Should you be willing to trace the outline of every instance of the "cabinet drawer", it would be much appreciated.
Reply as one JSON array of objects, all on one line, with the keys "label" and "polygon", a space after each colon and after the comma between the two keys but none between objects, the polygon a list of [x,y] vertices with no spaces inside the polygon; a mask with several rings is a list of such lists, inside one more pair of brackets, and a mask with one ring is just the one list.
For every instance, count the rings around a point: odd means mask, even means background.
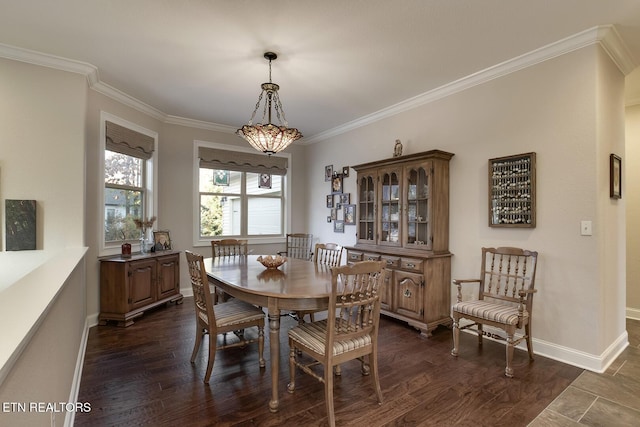
[{"label": "cabinet drawer", "polygon": [[358,262],[363,260],[363,253],[361,252],[347,250],[347,263],[354,262]]},{"label": "cabinet drawer", "polygon": [[400,267],[400,258],[398,257],[384,255],[380,258],[385,262],[385,267],[394,269]]},{"label": "cabinet drawer", "polygon": [[400,265],[402,269],[407,270],[422,272],[423,270],[423,260],[419,259],[406,258],[402,258],[400,262],[401,265]]},{"label": "cabinet drawer", "polygon": [[368,261],[377,261],[381,260],[381,256],[380,254],[370,253],[364,253],[363,256],[363,260]]}]

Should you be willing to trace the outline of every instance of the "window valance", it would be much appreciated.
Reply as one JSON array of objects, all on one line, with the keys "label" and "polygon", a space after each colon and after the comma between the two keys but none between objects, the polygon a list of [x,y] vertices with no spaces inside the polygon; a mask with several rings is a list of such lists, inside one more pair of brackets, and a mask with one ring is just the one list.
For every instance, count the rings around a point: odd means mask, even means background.
[{"label": "window valance", "polygon": [[273,175],[286,175],[288,164],[288,159],[283,157],[271,156],[212,148],[206,147],[199,147],[200,167],[212,169],[259,173],[267,173]]},{"label": "window valance", "polygon": [[106,149],[112,151],[131,156],[147,160],[151,159],[154,149],[154,138],[149,136],[114,123],[106,121]]}]

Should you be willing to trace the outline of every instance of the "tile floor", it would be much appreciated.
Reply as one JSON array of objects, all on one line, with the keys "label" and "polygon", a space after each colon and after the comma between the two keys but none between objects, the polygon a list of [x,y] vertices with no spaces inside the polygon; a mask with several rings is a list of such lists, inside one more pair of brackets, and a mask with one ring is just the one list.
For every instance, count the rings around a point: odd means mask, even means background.
[{"label": "tile floor", "polygon": [[627,329],[629,336],[629,345],[607,370],[602,374],[585,371],[542,412],[530,423],[528,427],[599,426],[613,427],[618,426],[640,426],[640,321],[627,319]]}]

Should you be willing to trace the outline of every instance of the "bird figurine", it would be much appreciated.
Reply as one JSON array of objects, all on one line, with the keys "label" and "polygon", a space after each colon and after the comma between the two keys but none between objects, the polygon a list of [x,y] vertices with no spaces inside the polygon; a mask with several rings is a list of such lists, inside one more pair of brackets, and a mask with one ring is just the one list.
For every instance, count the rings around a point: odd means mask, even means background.
[{"label": "bird figurine", "polygon": [[398,139],[396,139],[394,147],[393,157],[398,157],[402,155],[402,144],[400,140]]}]

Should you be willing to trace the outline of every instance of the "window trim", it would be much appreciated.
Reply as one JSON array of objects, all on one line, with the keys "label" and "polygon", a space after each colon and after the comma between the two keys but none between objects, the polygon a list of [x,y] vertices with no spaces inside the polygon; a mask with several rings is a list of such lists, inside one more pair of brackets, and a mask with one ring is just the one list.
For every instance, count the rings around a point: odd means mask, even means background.
[{"label": "window trim", "polygon": [[[200,162],[199,155],[199,148],[204,147],[255,154],[256,150],[251,147],[246,147],[216,143],[200,140],[194,140],[193,151],[193,187],[192,238],[194,247],[199,247],[210,246],[210,241],[215,238],[200,238],[199,207],[200,206],[199,177]],[[240,238],[247,239],[249,244],[260,244],[283,243],[286,238],[286,234],[290,228],[291,218],[290,209],[291,191],[291,187],[289,179],[292,165],[291,153],[279,153],[272,156],[288,158],[288,173],[283,176],[283,202],[284,206],[283,213],[283,227],[282,236],[255,237],[249,237],[241,236]]]},{"label": "window trim", "polygon": [[98,236],[99,256],[115,255],[120,253],[121,249],[120,244],[107,244],[104,239],[105,208],[104,204],[105,192],[105,184],[104,180],[105,168],[106,128],[106,120],[148,136],[154,139],[154,149],[151,158],[145,162],[145,204],[148,208],[145,214],[148,217],[157,215],[157,198],[155,197],[158,181],[157,165],[158,149],[158,133],[104,111],[100,111],[100,135],[98,155],[98,179],[97,200],[99,216]]}]

